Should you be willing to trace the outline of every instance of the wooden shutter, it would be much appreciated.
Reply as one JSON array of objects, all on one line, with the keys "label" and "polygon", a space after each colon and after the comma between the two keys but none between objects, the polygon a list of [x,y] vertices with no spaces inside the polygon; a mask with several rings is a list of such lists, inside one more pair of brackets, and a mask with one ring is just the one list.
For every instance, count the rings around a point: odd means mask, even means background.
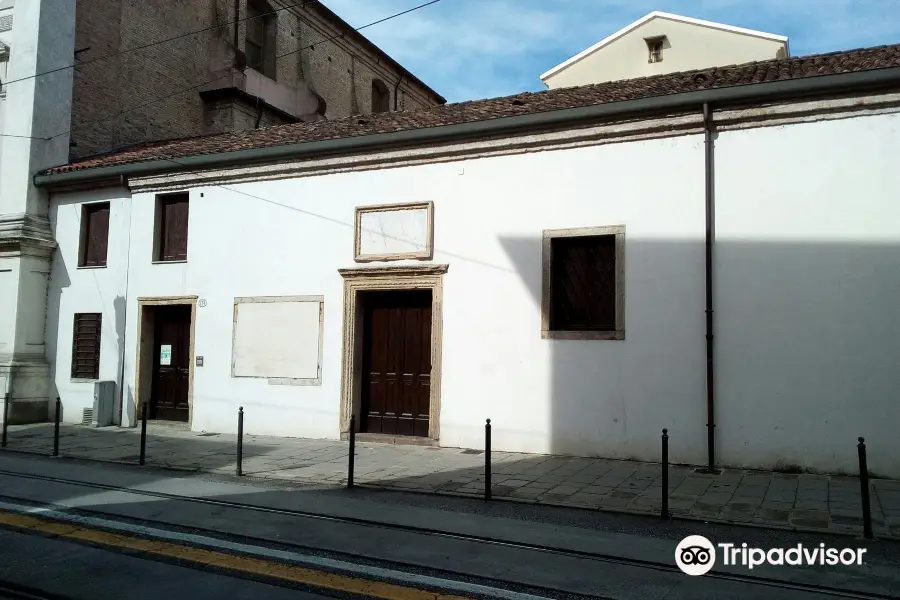
[{"label": "wooden shutter", "polygon": [[567,237],[555,238],[551,241],[551,291],[550,326],[552,330],[565,331],[614,331],[616,327],[616,235],[603,235],[599,236]]},{"label": "wooden shutter", "polygon": [[71,378],[94,379],[99,379],[100,348],[102,317],[101,313],[76,313],[74,319],[73,344],[71,374]]},{"label": "wooden shutter", "polygon": [[159,260],[166,261],[186,260],[188,235],[188,194],[179,194],[160,198],[160,239],[159,243],[160,253]]},{"label": "wooden shutter", "polygon": [[110,207],[109,203],[84,204],[82,216],[84,223],[82,231],[83,238],[82,245],[82,254],[79,266],[106,266],[107,259]]}]

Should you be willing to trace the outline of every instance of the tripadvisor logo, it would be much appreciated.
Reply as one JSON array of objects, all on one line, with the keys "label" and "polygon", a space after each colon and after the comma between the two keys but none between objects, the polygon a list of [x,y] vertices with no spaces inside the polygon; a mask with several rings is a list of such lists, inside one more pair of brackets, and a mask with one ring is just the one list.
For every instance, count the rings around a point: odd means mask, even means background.
[{"label": "tripadvisor logo", "polygon": [[744,566],[750,570],[761,565],[784,566],[811,566],[862,565],[866,548],[839,548],[826,547],[824,542],[810,548],[800,544],[786,548],[781,547],[766,549],[751,547],[747,544],[721,543],[715,545],[705,537],[696,535],[686,537],[676,547],[675,560],[678,567],[685,573],[692,576],[703,575],[712,569],[718,556],[724,566]]}]

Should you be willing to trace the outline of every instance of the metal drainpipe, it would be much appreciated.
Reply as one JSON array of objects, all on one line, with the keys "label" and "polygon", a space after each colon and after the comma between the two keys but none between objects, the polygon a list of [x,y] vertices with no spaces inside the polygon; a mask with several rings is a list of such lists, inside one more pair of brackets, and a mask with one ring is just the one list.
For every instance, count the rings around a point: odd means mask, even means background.
[{"label": "metal drainpipe", "polygon": [[[116,419],[116,425],[121,427],[126,398],[126,387],[124,378],[127,343],[127,324],[128,288],[130,272],[130,248],[131,236],[133,203],[129,197],[128,204],[128,208],[129,214],[127,232],[125,281],[125,285],[123,303],[123,324],[121,356],[121,367],[118,374],[119,382],[120,399]],[[122,189],[127,191],[127,179],[124,175],[120,175],[119,182]],[[132,426],[136,426],[136,419],[135,422]]]},{"label": "metal drainpipe", "polygon": [[398,99],[399,88],[403,80],[403,75],[398,79],[394,89],[394,112],[398,111],[399,106]]},{"label": "metal drainpipe", "polygon": [[712,114],[708,103],[703,103],[703,109],[705,156],[705,210],[706,220],[705,243],[705,264],[706,366],[707,418],[708,472],[715,472],[715,416],[714,369],[713,270],[714,216],[714,147]]}]

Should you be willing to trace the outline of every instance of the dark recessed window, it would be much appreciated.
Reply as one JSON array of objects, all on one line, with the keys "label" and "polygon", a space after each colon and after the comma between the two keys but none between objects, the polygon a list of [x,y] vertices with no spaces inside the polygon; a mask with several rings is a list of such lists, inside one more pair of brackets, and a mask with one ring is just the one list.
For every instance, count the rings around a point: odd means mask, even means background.
[{"label": "dark recessed window", "polygon": [[663,61],[663,49],[666,38],[665,36],[658,36],[660,37],[647,38],[645,39],[648,49],[649,56],[648,63],[657,63]]},{"label": "dark recessed window", "polygon": [[553,331],[613,331],[616,327],[616,250],[615,235],[555,238],[551,240],[551,299],[550,326]]},{"label": "dark recessed window", "polygon": [[76,313],[74,317],[73,342],[71,372],[71,377],[77,379],[99,379],[100,349],[102,317],[101,313]]},{"label": "dark recessed window", "polygon": [[245,46],[245,52],[247,59],[247,66],[272,79],[276,79],[276,50],[277,14],[266,3],[256,0],[251,0],[247,5],[247,12]]},{"label": "dark recessed window", "polygon": [[79,255],[78,266],[84,267],[89,266],[94,267],[107,265],[107,258],[110,208],[110,203],[92,203],[82,205],[81,226],[81,232],[79,246]]},{"label": "dark recessed window", "polygon": [[551,339],[624,339],[624,280],[624,226],[615,226],[569,230],[549,230],[544,232],[544,274],[542,298],[542,336]]},{"label": "dark recessed window", "polygon": [[383,81],[376,79],[372,81],[372,112],[375,113],[388,112],[390,109],[390,91]]},{"label": "dark recessed window", "polygon": [[189,207],[188,192],[158,196],[155,224],[155,236],[154,261],[182,261],[187,259],[188,227]]}]

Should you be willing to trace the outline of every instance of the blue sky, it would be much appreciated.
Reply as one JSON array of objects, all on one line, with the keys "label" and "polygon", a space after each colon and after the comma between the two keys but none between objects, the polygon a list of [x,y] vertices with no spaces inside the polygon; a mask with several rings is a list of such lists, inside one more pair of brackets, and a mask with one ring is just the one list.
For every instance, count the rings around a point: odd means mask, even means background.
[{"label": "blue sky", "polygon": [[[367,29],[363,33],[451,102],[545,89],[538,75],[651,11],[658,10],[788,36],[793,56],[900,42],[900,0],[657,0],[653,2],[642,0],[442,0],[436,4]],[[420,4],[425,0],[326,0],[326,4],[355,27]]]}]

